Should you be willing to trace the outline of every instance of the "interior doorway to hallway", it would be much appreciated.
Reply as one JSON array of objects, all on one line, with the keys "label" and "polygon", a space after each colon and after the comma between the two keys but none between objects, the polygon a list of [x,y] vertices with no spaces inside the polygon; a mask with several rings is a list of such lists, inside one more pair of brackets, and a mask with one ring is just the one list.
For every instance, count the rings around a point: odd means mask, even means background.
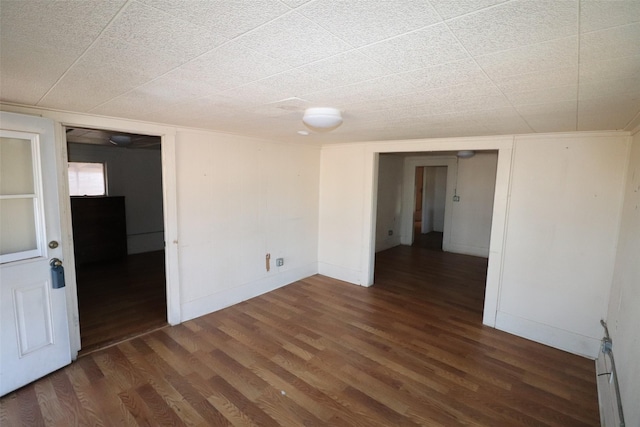
[{"label": "interior doorway to hallway", "polygon": [[[439,281],[438,260],[451,254],[456,254],[452,259],[478,258],[486,270],[489,252],[498,155],[497,150],[476,151],[474,156],[459,159],[456,152],[432,152],[388,153],[380,154],[378,160],[375,234],[371,237],[376,247],[373,262],[373,285],[378,284],[378,262],[382,260],[394,260],[401,264],[403,255],[420,265],[425,276],[416,277],[417,283],[435,280],[433,286],[447,286]],[[475,289],[482,294],[486,289],[486,272],[481,289]],[[395,254],[388,258],[385,254]],[[482,313],[482,307],[477,309]]]},{"label": "interior doorway to hallway", "polygon": [[419,166],[415,168],[415,187],[414,185],[415,197],[413,219],[413,245],[422,246],[442,250],[443,237],[445,220],[446,191],[447,183],[447,166]]},{"label": "interior doorway to hallway", "polygon": [[162,177],[161,137],[81,128],[66,128],[67,140],[72,222],[82,354],[166,325],[167,315]]}]

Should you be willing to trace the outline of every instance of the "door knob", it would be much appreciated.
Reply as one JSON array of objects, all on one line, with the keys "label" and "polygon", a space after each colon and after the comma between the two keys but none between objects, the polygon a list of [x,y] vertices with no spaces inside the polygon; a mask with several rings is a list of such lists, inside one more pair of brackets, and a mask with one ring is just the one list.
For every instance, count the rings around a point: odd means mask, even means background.
[{"label": "door knob", "polygon": [[50,266],[53,267],[59,267],[63,264],[61,260],[57,258],[52,258],[50,261]]}]

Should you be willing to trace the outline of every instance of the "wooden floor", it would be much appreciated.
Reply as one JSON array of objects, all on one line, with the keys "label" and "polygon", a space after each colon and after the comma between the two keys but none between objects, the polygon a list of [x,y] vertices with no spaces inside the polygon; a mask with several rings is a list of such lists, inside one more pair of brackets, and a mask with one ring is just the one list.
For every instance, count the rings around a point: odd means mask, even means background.
[{"label": "wooden floor", "polygon": [[443,233],[434,231],[423,234],[421,234],[418,229],[414,234],[414,241],[412,246],[421,248],[441,251],[443,242]]},{"label": "wooden floor", "polygon": [[166,325],[166,290],[164,256],[164,250],[131,255],[124,258],[101,263],[94,263],[77,267],[76,272],[77,278],[82,354],[135,335]]},{"label": "wooden floor", "polygon": [[91,354],[37,382],[8,395],[0,401],[0,425],[69,425],[322,426],[457,426],[599,426],[594,362],[480,325],[487,260],[415,247],[398,247],[379,254],[376,259],[376,286],[367,289],[317,275],[229,308],[176,326],[168,327]]}]

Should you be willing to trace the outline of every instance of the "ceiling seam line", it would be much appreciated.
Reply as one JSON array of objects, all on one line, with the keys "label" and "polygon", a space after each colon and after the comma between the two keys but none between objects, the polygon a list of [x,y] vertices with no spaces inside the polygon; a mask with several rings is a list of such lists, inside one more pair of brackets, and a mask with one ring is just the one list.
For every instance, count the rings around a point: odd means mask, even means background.
[{"label": "ceiling seam line", "polygon": [[[396,72],[392,70],[385,65],[361,50],[361,49],[418,32],[441,24],[445,24],[445,21],[435,7],[431,6],[440,19],[440,22],[436,22],[422,27],[370,43],[360,46],[355,46],[350,43],[323,26],[313,20],[302,13],[299,13],[304,17],[339,39],[353,47],[352,49],[321,59],[295,67],[296,69],[313,64],[348,53],[355,51],[361,54],[370,60],[374,62],[390,73],[381,76],[345,85],[334,86],[333,88],[347,87],[395,75],[399,75],[424,69],[432,68],[434,67],[424,67],[404,72]],[[444,65],[464,60],[460,59],[439,64],[436,66]],[[300,95],[302,96],[322,92],[322,90]],[[416,88],[415,84],[411,83]]]},{"label": "ceiling seam line", "polygon": [[[445,24],[450,21],[474,14],[481,11],[493,8],[505,6],[505,4],[514,2],[518,0],[507,0],[507,1],[493,5],[452,18],[444,19],[435,7],[429,3],[441,21],[430,24],[408,31],[359,46],[352,46],[356,50],[372,46],[379,43],[388,41],[424,30],[440,24]],[[343,39],[318,23],[314,20],[303,13],[300,9],[307,5],[309,3],[302,5],[295,9],[292,9],[292,12],[297,12],[306,19],[310,20],[312,22],[346,43],[351,45],[349,42]],[[250,31],[256,30],[254,28]],[[286,15],[284,14],[280,16]]]},{"label": "ceiling seam line", "polygon": [[[224,47],[236,40],[278,19],[294,12],[295,12],[295,8],[290,10],[270,20],[263,23],[258,26],[236,36],[232,38],[221,36],[226,40],[219,45],[213,48],[203,52],[197,55],[185,62],[169,70],[164,73],[153,78],[114,97],[104,101],[94,106],[87,111],[91,112],[107,103],[117,99],[130,93],[141,87],[153,82],[182,67],[196,60],[201,57]],[[177,19],[184,20],[180,18],[154,6],[150,6]],[[250,47],[246,46],[250,50],[266,57],[267,56]],[[188,21],[184,21],[202,28],[206,28]],[[193,99],[205,98],[205,96]],[[222,93],[219,91],[215,93]],[[134,0],[128,0],[129,2]]]},{"label": "ceiling seam line", "polygon": [[[245,87],[255,83],[263,81],[273,77],[285,74],[293,70],[298,70],[306,73],[302,68],[308,65],[317,63],[350,52],[359,50],[355,48],[332,56],[295,67],[255,80],[245,83],[215,93],[223,96],[225,92]],[[383,78],[410,73],[421,70],[426,70],[440,66],[468,60],[468,58],[461,59],[442,63],[432,67],[418,68],[403,73],[393,72],[377,77],[367,79],[352,83],[340,85],[332,86],[331,89],[341,88],[345,88],[374,81]],[[302,93],[294,96],[306,101],[305,96],[321,93],[328,89],[323,89],[315,91]],[[97,108],[104,104],[127,94],[134,90],[152,82],[152,80],[128,91],[103,103],[93,108]],[[205,95],[193,98],[181,103],[207,98],[212,95]],[[430,90],[459,86],[460,84],[453,85],[441,86]],[[282,100],[274,100],[276,101],[267,102],[259,105],[269,105]],[[382,98],[383,99],[406,96],[405,94],[389,97]],[[329,84],[331,83],[318,77],[314,77],[323,82]],[[250,48],[249,48],[255,52],[260,53]],[[368,55],[362,54],[368,58]],[[378,63],[375,59],[374,62]],[[383,66],[383,68],[388,69]]]},{"label": "ceiling seam line", "polygon": [[[413,30],[394,36],[358,47],[353,46],[349,43],[298,11],[304,5],[294,9],[292,9],[254,28],[227,40],[222,44],[202,53],[156,77],[142,84],[132,88],[114,97],[104,101],[94,106],[86,111],[92,112],[110,102],[127,95],[139,88],[151,83],[162,77],[203,56],[216,50],[220,49],[234,41],[243,37],[257,30],[270,23],[283,17],[296,12],[306,19],[328,32],[352,47],[353,48],[337,54],[321,59],[297,66],[287,70],[267,76],[261,79],[252,81],[239,86],[235,86],[234,88],[240,87],[275,76],[282,74],[293,69],[296,69],[347,53],[357,51],[378,64],[385,69],[390,70],[385,66],[360,50],[362,48],[368,47],[379,43],[397,38],[420,31],[441,24],[445,24],[449,31],[453,34],[446,22],[435,8],[433,8],[436,13],[440,18],[441,21]],[[402,73],[392,72],[382,76],[363,81],[358,83],[375,80],[375,79],[394,75]],[[516,0],[509,0],[480,10],[501,6]],[[273,58],[250,47],[246,46],[249,49],[258,54],[277,60],[277,58]],[[154,6],[150,6],[177,19],[182,19]],[[233,88],[229,88],[222,91],[216,91],[217,95]],[[211,95],[208,95],[192,99],[196,100],[205,98]],[[476,64],[479,66],[475,58],[469,54]],[[562,39],[566,37],[549,40],[550,41]],[[411,71],[416,71],[423,68],[419,68]],[[307,93],[310,94],[316,93],[321,91]],[[476,13],[472,12],[463,16]],[[462,45],[455,35],[456,40]],[[492,53],[504,52],[502,51],[497,51]],[[339,87],[351,86],[349,85],[344,85]],[[307,95],[303,93],[301,96]],[[464,50],[468,52],[463,46]]]},{"label": "ceiling seam line", "polygon": [[640,118],[640,111],[638,111],[627,123],[624,127],[623,129],[628,131],[631,132],[636,128],[630,129],[626,129],[631,125],[639,118]]},{"label": "ceiling seam line", "polygon": [[[373,42],[364,44],[361,46],[354,46],[340,37],[334,34],[330,31],[311,19],[302,14],[302,16],[312,22],[324,30],[332,34],[333,36],[338,38],[351,46],[357,50],[391,40],[406,36],[407,35],[419,32],[428,28],[434,27],[437,25],[444,24],[444,20],[440,16],[440,22],[435,22],[431,24],[402,33],[389,37],[383,39],[377,40]],[[435,12],[438,13],[438,11]]]},{"label": "ceiling seam line", "polygon": [[259,25],[246,31],[239,34],[229,39],[229,41],[233,41],[252,33],[273,22],[284,17],[298,12],[296,9],[290,9],[290,10]]},{"label": "ceiling seam line", "polygon": [[[445,62],[443,62],[433,66],[420,68],[416,68],[408,71],[398,72],[391,72],[388,74],[363,80],[357,82],[341,85],[335,86],[334,89],[337,88],[348,87],[353,86],[364,83],[372,82],[379,79],[394,76],[399,76],[401,77],[406,74],[412,73],[423,70],[429,70],[429,69],[452,64],[457,62],[468,61],[468,58],[463,58]],[[436,89],[448,87],[452,87],[459,86],[459,84],[454,84],[456,85],[440,86],[440,87],[431,89],[431,90]],[[315,94],[324,91],[322,90],[318,91],[312,92],[307,93],[307,95]],[[371,58],[367,55],[363,53],[363,55],[370,59],[379,64],[375,59]],[[404,96],[405,94],[401,95],[394,95],[397,96]],[[383,68],[388,69],[384,65]]]},{"label": "ceiling seam line", "polygon": [[475,10],[460,15],[445,19],[443,19],[444,22],[457,20],[465,17],[480,13],[480,12],[496,8],[502,7],[507,4],[515,2],[519,0],[507,0]]},{"label": "ceiling seam line", "polygon": [[[488,78],[488,77],[484,71],[473,57],[468,50],[451,29],[448,24],[444,19],[443,23],[449,32],[463,49],[471,60],[482,70],[483,74]],[[422,117],[431,117],[444,116],[457,113],[456,111],[451,111],[445,113],[428,115]],[[483,125],[481,126],[488,131],[491,130],[487,127]],[[436,12],[442,20],[441,14],[436,10]],[[489,80],[497,87],[493,81],[490,78]],[[505,96],[505,97],[509,103],[510,101]],[[464,84],[459,85],[453,85],[456,86],[460,86]],[[467,111],[473,111],[472,109]]]},{"label": "ceiling seam line", "polygon": [[[241,38],[282,17],[296,12],[300,7],[290,10],[258,26],[227,40],[222,44],[202,53],[154,78],[146,82],[116,96],[100,103],[88,110],[90,112],[112,101],[122,97],[164,76],[205,55],[221,48],[236,40]],[[296,66],[286,70],[266,76],[260,79],[251,81],[238,86],[220,91],[216,91],[216,94],[221,94],[225,91],[249,85],[249,84],[283,74],[292,70],[297,70],[308,65],[316,63],[347,53],[360,50],[359,48],[352,45],[317,23],[304,15],[300,14],[304,18],[308,20],[334,36],[350,46],[352,48],[342,52],[314,61]],[[279,58],[274,58],[256,50],[249,46],[244,46],[256,53],[277,61]],[[177,19],[182,19],[154,6],[150,6]],[[205,98],[211,95],[205,95],[203,96],[191,99],[196,100]],[[373,60],[387,70],[383,65],[361,52],[360,52],[368,58]],[[392,72],[381,77],[392,75],[397,73]],[[199,24],[193,24],[202,28],[207,28],[197,25]],[[349,85],[338,86],[338,87],[349,86]],[[428,28],[428,26],[420,28]],[[319,79],[327,83],[325,80]],[[190,21],[185,21],[192,24]],[[314,93],[321,91],[311,92]],[[408,34],[409,32],[402,34]],[[377,43],[377,42],[368,45]]]},{"label": "ceiling seam line", "polygon": [[[468,61],[470,58],[464,58],[440,63],[430,67],[416,68],[408,71],[400,72],[394,72],[388,69],[381,64],[385,69],[390,71],[390,73],[380,76],[358,81],[357,82],[334,86],[330,89],[340,88],[344,88],[358,85],[364,83],[372,82],[379,79],[394,76],[400,76],[422,70],[427,70],[445,65],[449,65],[458,62]],[[284,74],[293,70],[299,70],[306,73],[302,68],[308,65],[318,63],[328,59],[332,58],[354,51],[358,51],[358,47],[353,49],[302,65],[286,70],[249,82],[218,92],[220,95],[227,91],[244,87],[254,83],[258,82],[280,75]],[[320,93],[327,89],[317,90],[317,91],[301,93],[299,97]],[[451,84],[453,85],[440,86],[427,91],[444,88],[460,86],[462,84]],[[375,59],[371,58],[367,55],[361,52],[365,56],[370,59],[379,64]],[[406,94],[391,97],[381,98],[382,99],[405,96]],[[321,78],[317,79],[327,83],[331,83]],[[207,97],[207,95],[193,99],[202,99]],[[279,101],[273,101],[261,105],[266,105]]]},{"label": "ceiling seam line", "polygon": [[[120,94],[114,97],[104,101],[96,105],[88,110],[89,113],[107,103],[129,94],[137,89],[149,84],[161,78],[194,61],[203,56],[220,49],[230,44],[233,40],[228,38],[225,42],[215,47],[195,56],[187,61],[177,66],[166,71],[166,72],[151,79]],[[194,98],[195,99],[199,99],[207,96],[202,96],[204,97]],[[250,49],[255,52],[259,53],[252,49]],[[215,93],[222,93],[219,91]]]},{"label": "ceiling seam line", "polygon": [[[307,73],[302,68],[315,64],[355,51],[360,53],[367,58],[375,62],[390,73],[351,83],[333,86],[332,89],[353,86],[360,84],[374,81],[379,79],[398,75],[400,76],[422,70],[427,70],[441,66],[469,60],[469,58],[464,58],[440,63],[433,66],[412,69],[408,71],[394,72],[365,53],[359,52],[359,48],[353,47],[352,49],[317,60],[307,63],[254,80],[219,92],[221,94],[229,90],[236,89],[277,76],[284,74],[293,70],[298,70]],[[327,89],[318,90],[318,91],[304,93],[299,96],[314,94],[321,92]],[[326,83],[331,83],[321,78],[314,77]],[[150,81],[137,87],[143,86],[151,82]],[[453,87],[459,85],[450,85],[445,87]],[[253,49],[249,47],[253,52],[260,53]],[[198,99],[205,98],[205,96],[193,99]]]},{"label": "ceiling seam line", "polygon": [[[216,92],[216,94],[221,95],[228,91],[240,88],[277,76],[285,74],[293,70],[298,70],[306,73],[302,68],[307,66],[313,64],[351,52],[359,50],[355,48],[321,59],[285,70],[236,86]],[[371,82],[379,79],[396,75],[400,75],[450,64],[457,62],[468,61],[468,58],[447,61],[431,67],[416,68],[405,72],[394,72],[380,64],[384,68],[390,72],[381,76],[367,79],[352,83],[340,85],[332,86],[332,89],[354,86],[364,83]],[[150,83],[163,76],[163,74],[130,90],[97,105],[89,110],[89,112],[105,104],[128,94]],[[315,91],[302,93],[294,96],[303,98],[307,95],[311,95],[323,92],[325,89]],[[175,105],[206,98],[212,95],[203,95],[203,96],[192,98]],[[431,89],[432,90],[443,88],[459,86],[459,85],[449,85]],[[269,102],[259,105],[268,105],[279,101],[279,100]],[[321,78],[313,77],[326,83],[331,83]],[[379,64],[378,62],[361,52],[366,57]],[[261,53],[249,47],[247,48],[259,54]],[[211,50],[213,51],[223,45]],[[406,94],[397,96],[405,96]]]},{"label": "ceiling seam line", "polygon": [[506,49],[493,51],[494,52],[484,53],[476,56],[479,58],[481,58],[501,53],[503,53],[533,46],[546,44],[547,43],[555,42],[560,40],[572,38],[578,36],[577,34],[571,34],[573,35],[564,36],[546,40],[534,43],[526,44]]},{"label": "ceiling seam line", "polygon": [[592,34],[600,32],[608,31],[609,30],[632,26],[640,24],[640,19],[639,21],[631,22],[612,26],[589,31],[585,31],[583,34],[587,35],[588,34]]},{"label": "ceiling seam line", "polygon": [[[361,48],[373,45],[390,39],[390,38],[381,40],[362,46],[355,46],[345,40],[341,37],[305,15],[304,13],[298,12],[301,16],[317,25],[324,30],[331,34],[351,47],[351,49],[308,63],[292,68],[297,70],[306,66],[317,63],[349,53],[353,52],[357,52],[377,64],[389,73],[382,76],[360,81],[352,84],[332,86],[333,89],[343,87],[347,87],[354,84],[358,84],[394,75],[399,73],[394,72],[383,64],[360,50]],[[393,38],[412,33],[410,32],[406,32],[399,35],[393,36]],[[426,28],[437,24],[432,24],[413,31],[417,31]],[[323,91],[309,92],[308,94],[318,93]],[[331,84],[330,82],[320,79],[326,83]],[[306,5],[304,5],[297,7],[300,8]],[[307,94],[301,94],[302,97]]]},{"label": "ceiling seam line", "polygon": [[[309,17],[300,12],[299,10],[302,6],[290,11],[292,12],[296,12],[301,16],[329,33],[333,36],[350,46],[352,48],[330,56],[293,67],[295,69],[312,64],[350,52],[357,51],[386,69],[388,68],[373,58],[360,51],[360,49],[408,35],[444,23],[444,20],[440,17],[441,21],[431,24],[409,31],[404,32],[399,34],[359,46],[355,46],[334,33]],[[247,47],[255,52],[257,52],[254,48]],[[438,13],[436,9],[434,7],[434,12]],[[249,32],[243,34],[243,36],[248,33]],[[276,60],[278,58],[271,58]]]},{"label": "ceiling seam line", "polygon": [[[282,4],[289,8],[289,10],[256,26],[256,27],[249,29],[232,37],[220,36],[227,40],[227,42],[232,41],[238,38],[257,30],[266,25],[274,21],[290,14],[296,11],[296,9],[292,8],[285,3],[279,0]],[[182,21],[189,24],[206,30],[210,30],[210,28],[204,25],[186,19],[173,14],[165,10],[151,4],[146,4],[144,5],[153,8],[165,14],[170,16],[174,19]],[[211,49],[212,51],[218,47]]]},{"label": "ceiling seam line", "polygon": [[104,33],[111,27],[114,22],[124,11],[131,3],[134,0],[127,0],[114,16],[111,19],[84,51],[73,62],[55,82],[38,100],[35,104],[36,107],[42,102],[44,98],[50,94],[56,87],[67,75],[75,65],[79,63],[80,61],[89,51],[101,38]]},{"label": "ceiling seam line", "polygon": [[536,132],[527,120],[523,117],[518,109],[514,106],[512,102],[498,85],[488,74],[484,69],[477,61],[475,57],[471,54],[463,43],[459,39],[453,30],[449,26],[447,22],[444,23],[449,31],[460,45],[467,53],[471,59],[481,71],[482,73],[493,85],[502,95],[511,107],[529,128],[533,133],[537,133]]}]

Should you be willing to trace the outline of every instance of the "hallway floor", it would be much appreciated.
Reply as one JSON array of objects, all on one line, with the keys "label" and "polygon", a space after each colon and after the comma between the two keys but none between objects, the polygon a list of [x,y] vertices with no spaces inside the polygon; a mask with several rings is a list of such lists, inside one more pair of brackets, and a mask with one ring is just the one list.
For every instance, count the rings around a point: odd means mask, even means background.
[{"label": "hallway floor", "polygon": [[166,290],[164,258],[164,250],[131,255],[121,259],[78,266],[76,273],[77,277],[82,354],[138,334],[166,325]]}]

